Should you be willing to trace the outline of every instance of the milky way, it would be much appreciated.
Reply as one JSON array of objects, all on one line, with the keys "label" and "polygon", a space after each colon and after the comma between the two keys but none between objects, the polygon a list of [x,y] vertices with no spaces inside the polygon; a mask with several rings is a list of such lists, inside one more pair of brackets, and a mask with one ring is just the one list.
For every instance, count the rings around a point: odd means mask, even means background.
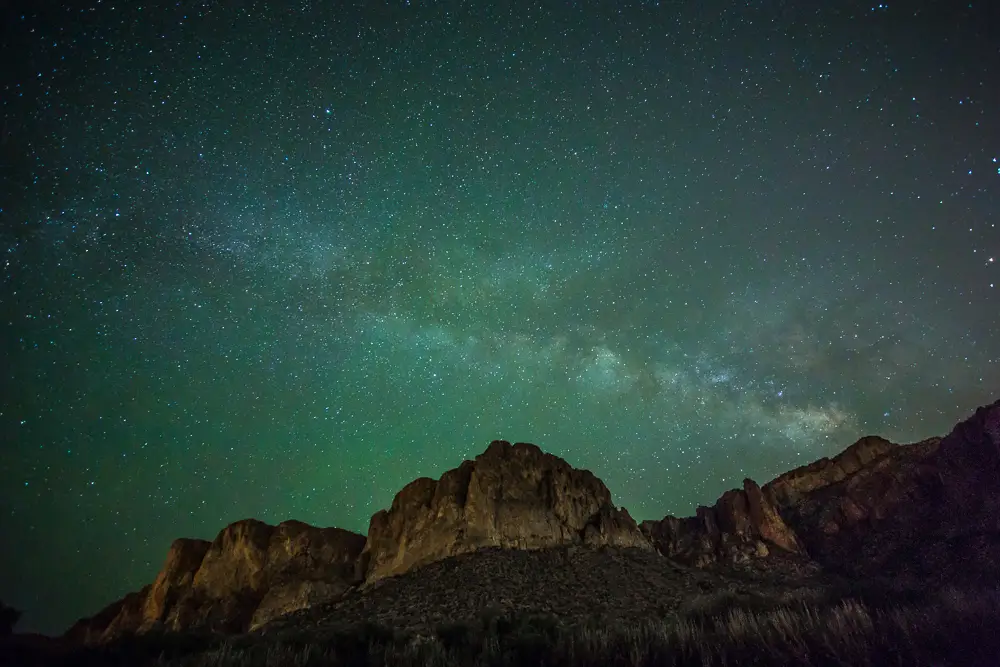
[{"label": "milky way", "polygon": [[365,532],[368,518],[414,477],[439,475],[498,438],[529,441],[597,474],[637,519],[688,514],[748,476],[762,481],[875,433],[904,443],[939,433],[1000,391],[1000,229],[1000,53],[987,30],[999,24],[996,3],[782,3],[572,3],[550,8],[484,9],[485,3],[165,3],[160,7],[94,3],[4,10],[0,167],[4,381],[0,502],[0,597],[26,610],[23,628],[52,632],[153,579],[173,537],[212,537],[224,524],[250,515],[272,523],[291,518]]}]

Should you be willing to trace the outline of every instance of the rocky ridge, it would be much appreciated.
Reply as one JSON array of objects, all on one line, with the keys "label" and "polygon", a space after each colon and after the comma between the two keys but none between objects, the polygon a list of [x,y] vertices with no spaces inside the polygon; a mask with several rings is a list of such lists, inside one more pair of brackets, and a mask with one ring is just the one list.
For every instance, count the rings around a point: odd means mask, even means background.
[{"label": "rocky ridge", "polygon": [[66,636],[81,644],[102,644],[130,634],[190,631],[230,634],[252,630],[277,617],[322,602],[336,599],[346,592],[445,558],[488,547],[535,549],[568,545],[631,547],[652,551],[652,546],[625,509],[613,506],[609,489],[589,471],[578,469],[531,444],[494,441],[482,454],[443,474],[440,479],[418,478],[398,492],[390,508],[373,515],[367,537],[336,528],[316,528],[293,520],[274,526],[249,518],[225,527],[213,541],[179,539],[174,542],[154,583],[73,626]]},{"label": "rocky ridge", "polygon": [[296,521],[287,521],[275,526],[249,519],[236,522],[223,529],[214,540],[178,539],[172,544],[163,567],[153,583],[109,606],[94,617],[77,622],[66,634],[69,639],[81,644],[100,644],[131,634],[158,632],[204,631],[230,634],[257,627],[278,616],[314,603],[339,596],[356,583],[356,564],[365,543],[364,536],[337,528],[318,528]]},{"label": "rocky ridge", "polygon": [[759,485],[751,479],[746,479],[741,490],[729,490],[711,507],[698,507],[694,517],[682,518],[668,516],[658,521],[644,521],[641,525],[642,531],[661,554],[679,562],[700,567],[723,561],[739,563],[768,556],[774,548],[790,554],[804,554],[804,549],[797,535],[785,522],[770,497],[764,493]]},{"label": "rocky ridge", "polygon": [[68,636],[76,642],[91,644],[158,630],[233,633],[260,627],[283,614],[343,599],[353,599],[379,587],[381,580],[445,559],[485,548],[532,550],[555,548],[603,547],[631,549],[686,566],[710,570],[735,566],[786,571],[800,563],[855,577],[893,576],[917,582],[1000,576],[1000,515],[1000,401],[981,409],[946,436],[900,446],[878,437],[864,437],[840,454],[791,471],[762,486],[750,479],[689,518],[666,517],[637,526],[626,510],[613,506],[608,488],[589,471],[580,470],[530,444],[495,441],[482,454],[435,479],[421,478],[405,486],[389,508],[373,515],[367,537],[332,528],[322,529],[291,521],[272,527],[252,519],[226,527],[214,541],[177,540],[155,582],[74,626]]}]

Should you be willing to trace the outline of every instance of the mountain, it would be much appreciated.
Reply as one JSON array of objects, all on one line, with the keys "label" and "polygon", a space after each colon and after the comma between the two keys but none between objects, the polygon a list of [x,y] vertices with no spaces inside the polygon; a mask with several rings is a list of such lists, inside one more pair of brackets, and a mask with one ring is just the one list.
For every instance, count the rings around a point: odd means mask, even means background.
[{"label": "mountain", "polygon": [[610,616],[674,613],[701,593],[786,599],[789,591],[818,590],[840,581],[878,581],[897,587],[1000,581],[1000,401],[980,409],[946,436],[902,446],[877,437],[864,437],[840,454],[785,473],[762,486],[750,479],[689,518],[666,517],[637,525],[625,509],[613,506],[608,489],[597,477],[529,444],[494,441],[482,454],[435,479],[417,479],[398,492],[390,508],[372,516],[367,537],[334,528],[315,528],[295,521],[273,526],[249,519],[228,526],[212,541],[176,540],[156,581],[70,628],[66,639],[79,644],[98,644],[159,631],[233,634],[370,619],[406,627],[481,612],[485,607],[536,608],[570,616],[604,610]]},{"label": "mountain", "polygon": [[595,547],[608,545],[651,549],[650,545],[626,510],[614,508],[608,488],[589,471],[579,470],[532,444],[493,441],[483,454],[443,474],[438,482],[424,477],[407,485],[396,496],[389,511],[379,511],[372,517],[361,563],[366,582],[401,573],[426,563],[487,547],[534,549],[577,543]]},{"label": "mountain", "polygon": [[317,528],[291,520],[274,527],[250,518],[225,527],[213,541],[176,539],[155,582],[74,625],[66,635],[71,641],[84,644],[100,644],[134,634],[193,631],[231,634],[254,629],[278,616],[341,596],[345,591],[446,558],[488,547],[538,549],[569,544],[628,547],[652,550],[652,546],[626,511],[613,506],[608,488],[589,471],[573,469],[568,463],[530,444],[494,441],[479,457],[443,474],[440,479],[418,478],[398,492],[390,508],[373,515],[367,537],[336,528]]}]

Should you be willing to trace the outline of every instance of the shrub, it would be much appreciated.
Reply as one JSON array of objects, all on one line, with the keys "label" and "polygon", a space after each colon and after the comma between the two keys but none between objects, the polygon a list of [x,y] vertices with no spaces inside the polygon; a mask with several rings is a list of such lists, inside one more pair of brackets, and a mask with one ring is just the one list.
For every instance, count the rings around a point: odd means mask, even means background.
[{"label": "shrub", "polygon": [[440,641],[446,651],[463,651],[467,649],[476,642],[478,633],[474,627],[468,623],[462,622],[452,622],[440,624],[436,629],[435,634],[436,638]]},{"label": "shrub", "polygon": [[324,641],[314,640],[291,644],[257,637],[257,643],[229,643],[195,655],[165,656],[157,665],[179,667],[341,667],[345,666],[426,667],[505,667],[512,666],[593,667],[611,665],[618,667],[702,667],[743,664],[808,666],[905,664],[974,667],[995,665],[1000,641],[994,629],[1000,620],[1000,590],[965,591],[949,589],[918,604],[879,606],[851,599],[825,604],[803,602],[768,610],[734,608],[711,616],[663,620],[617,627],[593,622],[570,628],[553,616],[536,614],[485,614],[476,622],[440,624],[431,635],[404,637],[375,624],[364,624]]}]

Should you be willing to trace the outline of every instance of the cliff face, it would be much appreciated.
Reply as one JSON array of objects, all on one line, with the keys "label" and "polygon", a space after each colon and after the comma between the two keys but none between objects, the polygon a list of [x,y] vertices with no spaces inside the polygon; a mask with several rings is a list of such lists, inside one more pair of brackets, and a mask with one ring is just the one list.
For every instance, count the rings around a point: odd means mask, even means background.
[{"label": "cliff face", "polygon": [[357,582],[355,564],[364,544],[363,536],[336,528],[315,528],[300,522],[290,521],[274,526],[253,520],[245,520],[226,526],[213,541],[178,539],[172,544],[163,567],[152,584],[112,605],[93,618],[80,621],[66,634],[70,638],[85,644],[103,643],[129,634],[142,634],[153,631],[241,632],[265,623],[275,617],[321,601],[335,598]]},{"label": "cliff face", "polygon": [[439,481],[424,478],[413,481],[398,493],[389,510],[376,513],[372,518],[361,564],[368,582],[406,571],[422,564],[489,546],[532,549],[568,544],[605,545],[652,548],[625,509],[614,508],[608,488],[589,471],[575,469],[560,458],[544,453],[533,444],[493,441],[484,453],[443,474]]},{"label": "cliff face", "polygon": [[679,518],[668,516],[661,520],[643,522],[642,528],[662,554],[684,563],[701,567],[721,563],[742,563],[768,556],[773,552],[815,557],[818,545],[813,524],[822,519],[812,517],[820,506],[826,513],[826,523],[836,520],[831,513],[842,501],[846,514],[841,519],[856,516],[861,511],[844,493],[850,480],[871,470],[875,463],[885,460],[910,458],[916,453],[912,448],[898,446],[882,438],[869,436],[861,439],[833,458],[824,458],[781,475],[761,488],[754,480],[746,479],[742,490],[727,491],[712,507],[698,507],[695,517]]}]

